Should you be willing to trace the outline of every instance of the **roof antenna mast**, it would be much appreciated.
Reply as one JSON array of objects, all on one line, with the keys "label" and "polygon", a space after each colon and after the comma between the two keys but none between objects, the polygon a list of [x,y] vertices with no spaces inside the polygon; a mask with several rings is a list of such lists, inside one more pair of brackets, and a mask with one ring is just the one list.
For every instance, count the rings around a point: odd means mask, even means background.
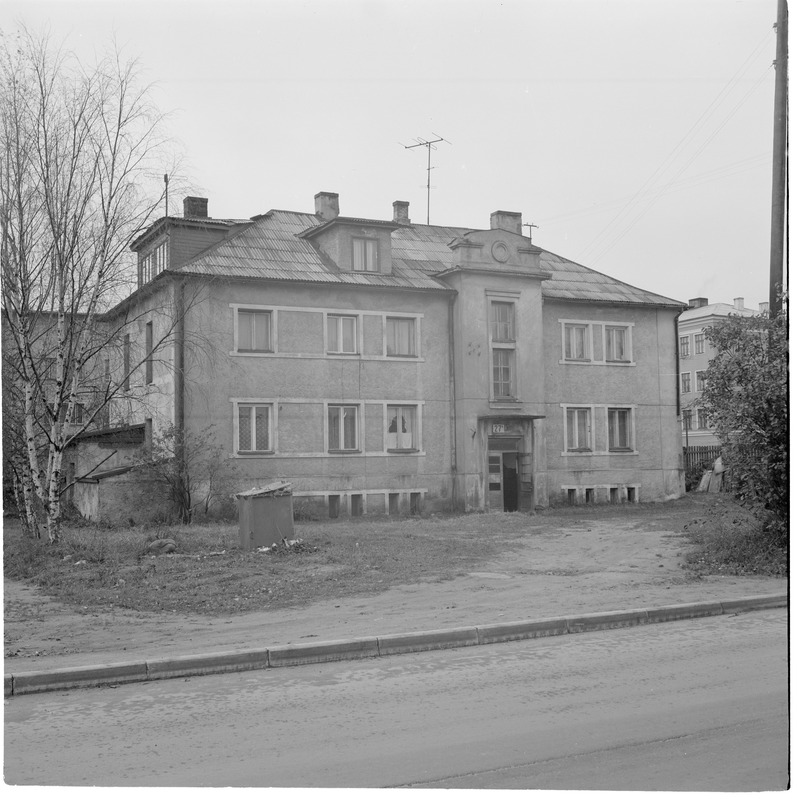
[{"label": "roof antenna mast", "polygon": [[430,202],[431,180],[431,171],[434,167],[431,166],[431,150],[438,149],[434,146],[438,143],[443,141],[451,145],[451,142],[433,132],[433,135],[439,137],[432,140],[427,140],[420,137],[417,138],[417,143],[412,145],[402,145],[406,149],[410,149],[422,146],[427,147],[428,154],[427,158],[428,162],[427,169],[427,224],[430,225]]}]

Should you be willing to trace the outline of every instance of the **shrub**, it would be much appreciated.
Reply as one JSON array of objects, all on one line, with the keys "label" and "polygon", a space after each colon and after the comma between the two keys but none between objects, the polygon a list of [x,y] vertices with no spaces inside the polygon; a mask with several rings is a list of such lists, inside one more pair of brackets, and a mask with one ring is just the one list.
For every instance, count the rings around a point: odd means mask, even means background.
[{"label": "shrub", "polygon": [[783,577],[787,575],[787,548],[781,544],[780,539],[769,532],[769,526],[773,522],[769,513],[740,506],[726,508],[720,502],[711,514],[685,526],[688,536],[699,548],[686,556],[686,561],[689,568],[701,574],[760,575]]}]

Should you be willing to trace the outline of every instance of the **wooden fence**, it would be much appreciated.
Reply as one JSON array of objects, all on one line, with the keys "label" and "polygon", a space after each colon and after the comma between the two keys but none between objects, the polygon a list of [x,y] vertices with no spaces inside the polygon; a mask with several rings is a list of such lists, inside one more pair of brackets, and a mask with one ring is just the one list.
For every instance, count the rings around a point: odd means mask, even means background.
[{"label": "wooden fence", "polygon": [[712,467],[714,460],[721,456],[721,447],[718,445],[707,445],[703,446],[695,446],[683,447],[684,459],[684,467],[687,473],[697,468],[702,467],[706,469]]}]

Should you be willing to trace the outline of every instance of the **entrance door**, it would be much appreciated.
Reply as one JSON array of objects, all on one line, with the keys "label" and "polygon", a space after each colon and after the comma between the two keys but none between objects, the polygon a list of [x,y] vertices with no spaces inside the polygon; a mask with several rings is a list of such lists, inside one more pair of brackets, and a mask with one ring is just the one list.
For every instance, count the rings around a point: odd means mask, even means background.
[{"label": "entrance door", "polygon": [[488,457],[488,464],[489,468],[488,503],[489,509],[493,510],[510,512],[517,511],[519,506],[519,463],[518,452],[491,452]]},{"label": "entrance door", "polygon": [[519,485],[518,462],[518,454],[515,452],[504,452],[502,455],[502,478],[503,510],[507,512],[514,512],[518,510]]}]

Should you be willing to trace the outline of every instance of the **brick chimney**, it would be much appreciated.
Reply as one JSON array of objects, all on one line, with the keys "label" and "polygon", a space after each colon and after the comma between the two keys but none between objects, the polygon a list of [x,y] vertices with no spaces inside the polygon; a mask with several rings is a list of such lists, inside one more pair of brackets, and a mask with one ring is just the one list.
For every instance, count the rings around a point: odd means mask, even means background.
[{"label": "brick chimney", "polygon": [[496,211],[491,214],[490,221],[490,228],[493,230],[498,229],[503,230],[521,235],[522,231],[522,215],[520,212]]},{"label": "brick chimney", "polygon": [[410,225],[409,214],[409,202],[397,200],[393,204],[393,221],[398,224],[403,225]]},{"label": "brick chimney", "polygon": [[708,305],[708,299],[703,297],[699,297],[697,298],[689,299],[689,308],[695,308],[704,307]]},{"label": "brick chimney", "polygon": [[337,193],[325,192],[320,192],[315,195],[315,214],[325,222],[335,219],[339,214],[339,196]]},{"label": "brick chimney", "polygon": [[744,298],[738,297],[739,298],[734,298],[733,303],[736,311],[740,311],[744,310]]},{"label": "brick chimney", "polygon": [[763,302],[759,303],[759,313],[764,314],[768,313],[770,309],[770,306],[768,302]]},{"label": "brick chimney", "polygon": [[184,198],[183,203],[183,209],[184,217],[204,218],[208,218],[208,198],[189,196]]}]

